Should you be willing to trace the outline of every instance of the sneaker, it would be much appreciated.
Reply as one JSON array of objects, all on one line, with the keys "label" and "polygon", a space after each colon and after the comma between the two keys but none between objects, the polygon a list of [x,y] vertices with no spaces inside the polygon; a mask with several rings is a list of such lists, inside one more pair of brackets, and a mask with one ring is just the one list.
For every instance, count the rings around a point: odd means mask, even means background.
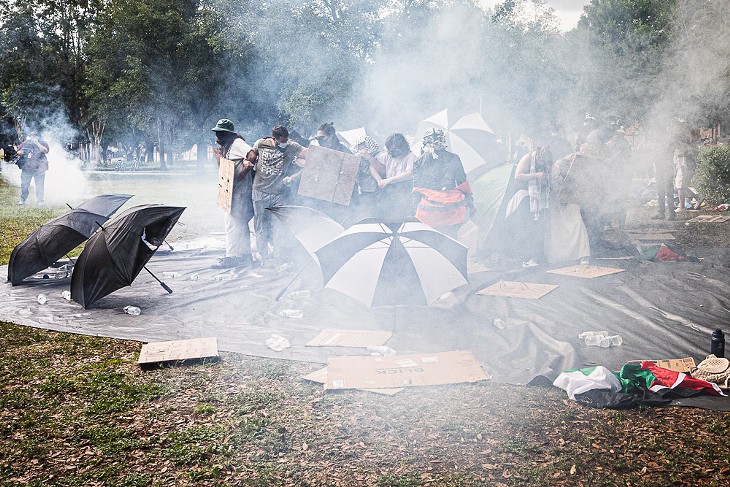
[{"label": "sneaker", "polygon": [[21,199],[20,199],[18,203],[19,206],[23,206],[27,204],[26,203],[25,200]]},{"label": "sneaker", "polygon": [[242,266],[251,265],[244,257],[225,257],[217,261],[219,262],[211,266],[212,269],[228,269]]},{"label": "sneaker", "polygon": [[529,261],[525,262],[522,263],[522,267],[525,268],[533,267],[535,266],[539,266],[539,264],[536,260],[531,258]]}]

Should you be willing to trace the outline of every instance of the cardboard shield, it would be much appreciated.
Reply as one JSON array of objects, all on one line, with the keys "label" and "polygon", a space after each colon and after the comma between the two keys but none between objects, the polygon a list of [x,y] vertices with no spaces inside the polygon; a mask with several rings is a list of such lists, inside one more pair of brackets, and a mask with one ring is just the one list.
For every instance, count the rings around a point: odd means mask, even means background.
[{"label": "cardboard shield", "polygon": [[317,146],[309,146],[305,163],[301,173],[301,180],[298,191],[299,195],[336,203],[345,206],[349,206],[357,176],[361,157]]},{"label": "cardboard shield", "polygon": [[217,202],[217,206],[230,213],[232,204],[233,187],[235,172],[235,166],[233,161],[222,158],[220,160],[218,184]]}]

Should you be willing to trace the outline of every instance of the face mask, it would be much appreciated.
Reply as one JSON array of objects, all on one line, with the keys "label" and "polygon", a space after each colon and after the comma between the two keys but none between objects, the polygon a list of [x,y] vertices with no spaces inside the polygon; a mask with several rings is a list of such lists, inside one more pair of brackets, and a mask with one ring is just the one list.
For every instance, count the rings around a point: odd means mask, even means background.
[{"label": "face mask", "polygon": [[279,143],[275,144],[281,149],[285,149],[288,145],[288,142],[284,142],[286,143]]}]

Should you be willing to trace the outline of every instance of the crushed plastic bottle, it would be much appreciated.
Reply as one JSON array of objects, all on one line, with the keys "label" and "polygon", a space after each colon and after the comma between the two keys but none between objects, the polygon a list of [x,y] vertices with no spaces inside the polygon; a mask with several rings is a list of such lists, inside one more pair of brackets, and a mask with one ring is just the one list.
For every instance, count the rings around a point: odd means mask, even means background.
[{"label": "crushed plastic bottle", "polygon": [[367,346],[367,350],[373,355],[377,355],[388,356],[395,355],[397,352],[393,349],[387,346]]},{"label": "crushed plastic bottle", "polygon": [[494,326],[498,329],[503,330],[501,329],[505,329],[506,325],[504,321],[500,318],[495,318],[493,322]]},{"label": "crushed plastic bottle", "polygon": [[618,347],[623,343],[622,337],[619,335],[611,335],[606,331],[591,331],[582,333],[578,336],[585,341],[586,346],[594,346],[603,348]]},{"label": "crushed plastic bottle", "polygon": [[197,281],[195,280],[199,280],[200,275],[198,274],[200,273],[194,273],[190,275],[190,280]]},{"label": "crushed plastic bottle", "polygon": [[133,316],[137,316],[141,314],[141,310],[139,307],[133,306],[125,306],[123,309],[125,313],[126,313]]},{"label": "crushed plastic bottle", "polygon": [[286,348],[291,347],[289,341],[284,337],[280,335],[276,334],[272,334],[269,338],[264,341],[267,347],[275,351],[280,352]]},{"label": "crushed plastic bottle", "polygon": [[46,303],[47,302],[47,298],[45,294],[42,293],[37,296],[37,302],[42,305]]},{"label": "crushed plastic bottle", "polygon": [[279,312],[279,315],[286,318],[291,318],[298,319],[303,318],[303,312],[302,310],[294,309],[284,309]]},{"label": "crushed plastic bottle", "polygon": [[166,271],[162,273],[164,278],[169,278],[173,279],[178,277],[178,273],[173,271]]},{"label": "crushed plastic bottle", "polygon": [[293,291],[288,294],[289,298],[295,298],[293,299],[302,298],[307,298],[311,296],[311,292],[307,289],[305,289],[301,290]]},{"label": "crushed plastic bottle", "polygon": [[61,296],[66,300],[71,300],[71,292],[67,290],[63,291],[62,290]]}]

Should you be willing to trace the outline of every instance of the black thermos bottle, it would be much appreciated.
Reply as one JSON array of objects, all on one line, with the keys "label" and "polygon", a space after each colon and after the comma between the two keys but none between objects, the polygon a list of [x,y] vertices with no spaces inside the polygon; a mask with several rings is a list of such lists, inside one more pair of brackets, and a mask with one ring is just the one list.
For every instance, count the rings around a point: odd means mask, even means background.
[{"label": "black thermos bottle", "polygon": [[711,342],[711,354],[712,354],[719,358],[724,358],[725,346],[725,338],[722,330],[718,328],[712,333]]}]

